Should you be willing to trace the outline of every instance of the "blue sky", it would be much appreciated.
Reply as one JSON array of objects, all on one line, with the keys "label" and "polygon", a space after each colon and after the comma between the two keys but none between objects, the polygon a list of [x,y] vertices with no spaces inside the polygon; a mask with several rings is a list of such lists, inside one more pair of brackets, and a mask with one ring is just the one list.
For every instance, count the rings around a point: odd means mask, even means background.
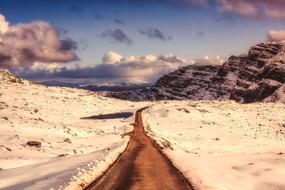
[{"label": "blue sky", "polygon": [[[71,39],[77,42],[79,47],[76,51],[77,56],[81,59],[74,62],[81,64],[102,64],[102,58],[107,52],[112,51],[124,56],[133,55],[140,56],[151,54],[156,56],[170,53],[183,58],[192,60],[203,57],[207,55],[211,57],[218,56],[227,57],[233,54],[239,54],[247,51],[250,46],[267,40],[267,32],[270,30],[284,30],[284,18],[259,18],[253,17],[249,14],[242,11],[239,6],[230,9],[224,5],[218,1],[204,0],[180,0],[176,1],[168,0],[153,0],[156,2],[140,3],[142,1],[132,0],[106,0],[102,1],[80,0],[71,0],[67,1],[59,0],[1,0],[0,9],[0,14],[4,15],[6,19],[12,26],[21,23],[29,23],[37,20],[46,21],[56,28],[60,30],[63,36]],[[115,30],[120,30],[133,43],[129,44],[113,39],[112,34]],[[163,40],[156,36],[152,38],[146,34],[151,29],[160,31],[164,36],[169,38]],[[266,7],[267,5],[265,0],[260,0],[261,5]],[[224,6],[228,9],[222,11],[218,8]],[[197,2],[207,2],[203,5],[197,5]],[[145,31],[145,34],[140,33],[138,30]],[[254,1],[248,0],[253,4],[258,1]],[[233,0],[227,0],[234,5]]]}]

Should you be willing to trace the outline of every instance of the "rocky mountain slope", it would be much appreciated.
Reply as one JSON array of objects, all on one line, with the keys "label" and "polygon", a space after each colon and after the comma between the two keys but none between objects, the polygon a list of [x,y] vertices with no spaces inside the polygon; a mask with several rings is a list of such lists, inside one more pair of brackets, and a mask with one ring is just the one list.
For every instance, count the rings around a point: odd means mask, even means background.
[{"label": "rocky mountain slope", "polygon": [[0,70],[0,84],[7,83],[5,84],[14,83],[27,84],[31,84],[31,82],[29,81],[14,75],[9,72],[4,70]]},{"label": "rocky mountain slope", "polygon": [[199,63],[181,68],[160,78],[154,86],[148,90],[136,91],[120,93],[112,93],[108,96],[126,99],[137,100],[151,100],[174,99],[208,100],[219,99],[230,99],[245,103],[260,101],[278,101],[285,102],[285,47],[279,43],[261,43],[250,48],[248,55],[232,56],[222,65],[199,65]]}]

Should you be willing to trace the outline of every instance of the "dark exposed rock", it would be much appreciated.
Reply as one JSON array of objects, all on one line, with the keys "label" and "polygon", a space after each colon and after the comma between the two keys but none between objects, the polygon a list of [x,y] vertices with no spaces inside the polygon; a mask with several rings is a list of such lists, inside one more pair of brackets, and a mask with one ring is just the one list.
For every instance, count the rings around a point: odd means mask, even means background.
[{"label": "dark exposed rock", "polygon": [[67,154],[62,154],[58,155],[58,157],[65,157],[69,155]]},{"label": "dark exposed rock", "polygon": [[65,138],[63,141],[67,143],[72,143],[72,142],[69,138]]},{"label": "dark exposed rock", "polygon": [[231,56],[222,66],[214,65],[199,65],[199,63],[181,68],[160,78],[154,86],[147,90],[126,92],[114,94],[109,94],[114,97],[132,100],[150,100],[173,99],[209,100],[216,99],[230,99],[245,103],[260,101],[278,101],[285,102],[284,98],[285,90],[285,47],[280,43],[261,43],[251,47],[247,55]]},{"label": "dark exposed rock", "polygon": [[4,148],[3,149],[8,151],[12,151],[12,149],[7,147],[3,145],[0,145],[0,148]]},{"label": "dark exposed rock", "polygon": [[31,147],[41,148],[41,142],[35,141],[28,141],[26,144]]},{"label": "dark exposed rock", "polygon": [[[261,43],[251,48],[247,57],[248,61],[245,62],[241,67],[237,69],[238,77],[237,81],[233,89],[232,89],[230,98],[238,101],[247,103],[266,100],[265,99],[269,100],[272,95],[284,84],[285,80],[285,52],[281,44],[273,43]],[[276,95],[275,100],[280,99],[278,100],[283,101],[281,96],[277,97]]]}]

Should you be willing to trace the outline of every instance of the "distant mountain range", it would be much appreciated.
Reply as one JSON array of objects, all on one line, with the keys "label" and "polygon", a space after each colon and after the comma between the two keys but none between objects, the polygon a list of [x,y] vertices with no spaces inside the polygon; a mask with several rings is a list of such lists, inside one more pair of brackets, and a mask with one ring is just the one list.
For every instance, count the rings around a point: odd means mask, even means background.
[{"label": "distant mountain range", "polygon": [[285,103],[285,48],[283,44],[279,43],[261,43],[251,47],[248,53],[240,56],[232,56],[222,65],[199,65],[199,63],[181,68],[171,73],[162,76],[151,88],[138,90],[134,90],[122,92],[113,92],[107,93],[107,96],[135,101],[148,100],[170,100],[174,99],[178,100],[182,99],[199,100],[216,100],[231,99],[239,102],[246,103],[261,101],[268,101],[272,102],[279,101]]},{"label": "distant mountain range", "polygon": [[151,84],[147,83],[139,84],[123,82],[114,83],[102,82],[79,82],[81,83],[75,82],[67,82],[59,80],[51,80],[47,81],[43,81],[39,83],[49,86],[57,86],[64,87],[79,88],[84,89],[96,92],[99,91],[118,92],[124,91],[139,90],[145,89],[151,86]]}]

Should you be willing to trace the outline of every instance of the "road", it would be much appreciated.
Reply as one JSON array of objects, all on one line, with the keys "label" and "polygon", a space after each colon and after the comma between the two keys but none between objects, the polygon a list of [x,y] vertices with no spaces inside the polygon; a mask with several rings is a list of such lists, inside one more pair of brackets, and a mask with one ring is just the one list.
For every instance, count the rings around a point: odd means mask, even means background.
[{"label": "road", "polygon": [[154,143],[144,132],[142,120],[142,109],[136,112],[134,132],[126,149],[112,166],[107,170],[105,174],[91,184],[85,190],[189,190],[193,189],[191,185],[177,169],[173,166],[169,160]]}]

